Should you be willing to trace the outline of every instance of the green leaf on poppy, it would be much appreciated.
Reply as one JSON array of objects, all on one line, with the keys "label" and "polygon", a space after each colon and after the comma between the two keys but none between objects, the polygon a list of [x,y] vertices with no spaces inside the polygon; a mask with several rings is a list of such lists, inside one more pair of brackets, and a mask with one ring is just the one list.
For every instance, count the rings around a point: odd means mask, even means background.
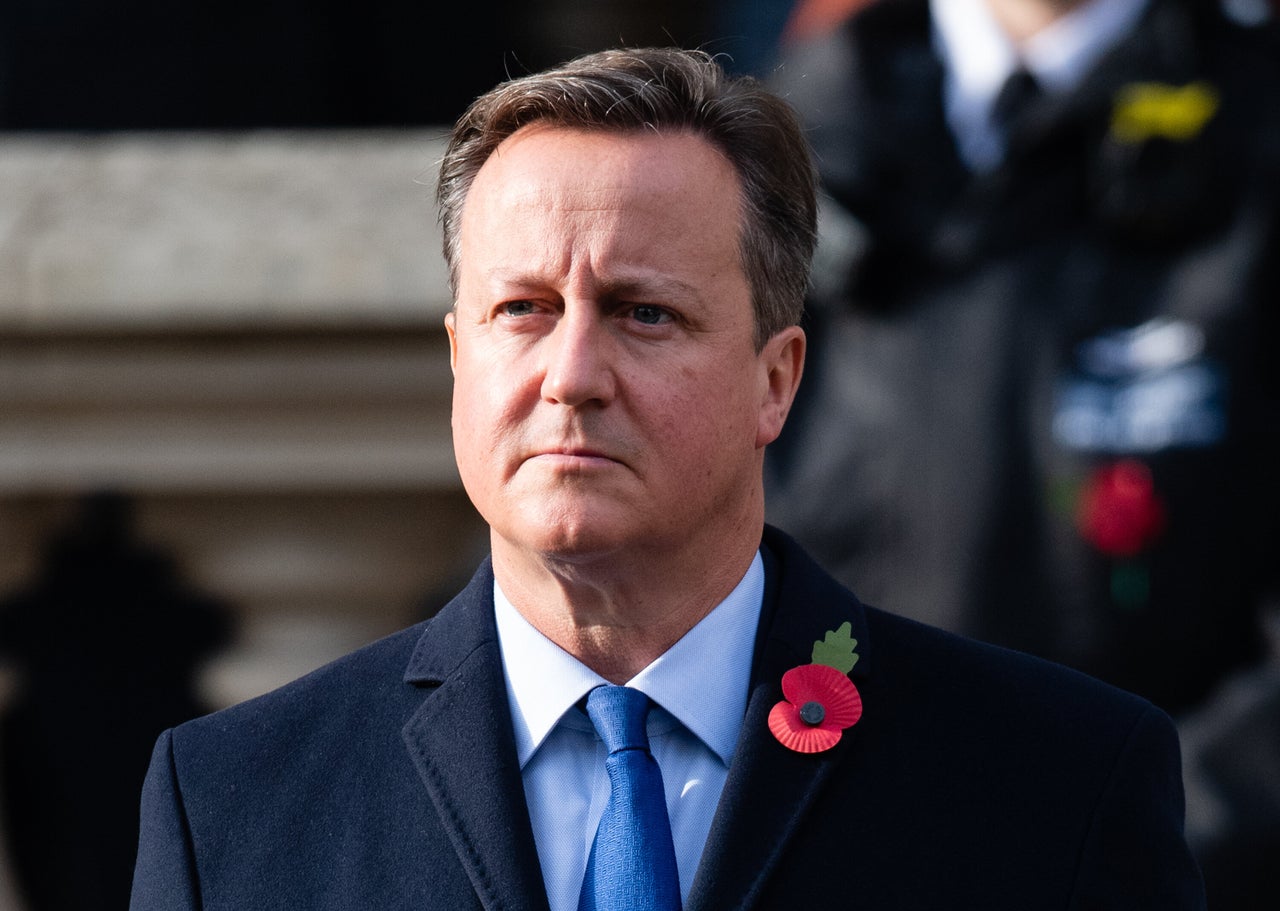
[{"label": "green leaf on poppy", "polygon": [[812,663],[830,666],[839,670],[843,673],[849,673],[857,662],[859,657],[856,653],[857,640],[851,637],[851,623],[846,621],[836,630],[827,632],[824,639],[815,641],[812,656]]}]

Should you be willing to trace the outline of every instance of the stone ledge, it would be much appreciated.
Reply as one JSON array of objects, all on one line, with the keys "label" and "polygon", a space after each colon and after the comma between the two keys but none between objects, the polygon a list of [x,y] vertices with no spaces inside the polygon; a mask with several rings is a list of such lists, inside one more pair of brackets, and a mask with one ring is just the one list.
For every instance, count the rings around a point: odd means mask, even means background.
[{"label": "stone ledge", "polygon": [[450,304],[433,196],[436,166],[443,149],[443,129],[406,131],[105,134],[100,136],[0,134],[0,331],[31,333],[77,331],[200,331],[229,328],[343,328],[365,325],[437,325]]},{"label": "stone ledge", "polygon": [[231,338],[153,335],[66,338],[50,334],[0,342],[0,498],[102,488],[141,492],[336,490],[358,491],[458,489],[449,431],[450,375],[444,332],[396,330],[377,333],[262,333]]}]

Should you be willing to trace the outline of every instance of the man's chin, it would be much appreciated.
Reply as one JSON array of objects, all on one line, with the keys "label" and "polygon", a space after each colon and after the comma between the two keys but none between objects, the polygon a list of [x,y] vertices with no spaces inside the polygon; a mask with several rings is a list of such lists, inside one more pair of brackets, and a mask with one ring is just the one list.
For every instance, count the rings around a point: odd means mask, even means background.
[{"label": "man's chin", "polygon": [[628,528],[625,522],[606,521],[602,518],[561,517],[527,524],[507,530],[495,529],[495,539],[501,539],[510,548],[536,558],[569,562],[583,562],[639,546],[633,528]]}]

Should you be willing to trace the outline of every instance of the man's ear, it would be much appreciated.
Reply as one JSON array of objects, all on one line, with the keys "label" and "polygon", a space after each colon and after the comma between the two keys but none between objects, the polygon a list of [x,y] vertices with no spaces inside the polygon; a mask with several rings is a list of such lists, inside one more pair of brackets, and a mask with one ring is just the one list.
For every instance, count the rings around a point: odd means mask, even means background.
[{"label": "man's ear", "polygon": [[444,323],[448,337],[450,353],[450,364],[451,370],[456,376],[457,347],[456,324],[456,312],[451,310],[444,316]]},{"label": "man's ear", "polygon": [[756,445],[760,449],[772,442],[780,435],[798,388],[803,370],[807,341],[804,331],[798,326],[791,326],[777,333],[769,339],[759,355],[761,371],[761,396]]}]

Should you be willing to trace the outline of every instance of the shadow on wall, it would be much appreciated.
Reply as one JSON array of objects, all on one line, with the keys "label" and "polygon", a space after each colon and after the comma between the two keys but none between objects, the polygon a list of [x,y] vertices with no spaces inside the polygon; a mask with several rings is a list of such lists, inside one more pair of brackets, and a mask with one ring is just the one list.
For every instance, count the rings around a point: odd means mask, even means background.
[{"label": "shadow on wall", "polygon": [[230,640],[231,616],[220,603],[185,586],[168,557],[135,539],[130,501],[116,494],[87,496],[72,522],[47,545],[42,567],[28,585],[0,601],[0,657],[16,670],[15,691],[0,723],[0,779],[8,855],[16,886],[31,911],[120,911],[127,907],[137,840],[139,792],[154,741],[163,729],[207,711],[195,692],[194,672],[203,660]]}]

